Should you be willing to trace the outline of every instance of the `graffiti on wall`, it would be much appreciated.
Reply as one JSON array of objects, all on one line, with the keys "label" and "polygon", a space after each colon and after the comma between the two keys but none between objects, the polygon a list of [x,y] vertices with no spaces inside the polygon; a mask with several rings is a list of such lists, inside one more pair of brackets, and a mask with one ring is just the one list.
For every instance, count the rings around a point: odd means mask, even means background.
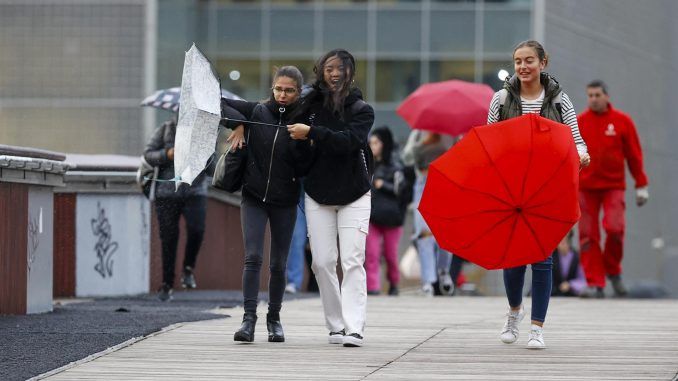
[{"label": "graffiti on wall", "polygon": [[97,208],[98,210],[96,218],[91,219],[91,224],[94,236],[98,238],[94,248],[99,262],[93,268],[104,278],[113,276],[113,261],[112,257],[114,253],[118,248],[118,243],[112,240],[111,224],[106,216],[106,211],[101,206],[99,202],[97,202]]},{"label": "graffiti on wall", "polygon": [[41,216],[42,209],[39,216],[33,217],[29,217],[28,228],[28,254],[27,258],[28,262],[28,275],[30,276],[32,266],[36,259],[36,254],[40,243],[39,236],[41,232]]}]

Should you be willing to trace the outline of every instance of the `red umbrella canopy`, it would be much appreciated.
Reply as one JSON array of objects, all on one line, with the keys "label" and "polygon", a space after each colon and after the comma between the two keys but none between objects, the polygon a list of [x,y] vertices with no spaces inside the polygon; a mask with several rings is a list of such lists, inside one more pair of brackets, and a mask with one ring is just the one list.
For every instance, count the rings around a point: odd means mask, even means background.
[{"label": "red umbrella canopy", "polygon": [[474,126],[484,125],[486,123],[489,105],[494,92],[490,87],[484,84],[471,83],[459,80],[450,80],[442,82],[424,84],[406,98],[401,104],[396,111],[413,129],[417,129],[452,135],[457,135],[465,133]]},{"label": "red umbrella canopy", "polygon": [[537,262],[546,259],[581,216],[578,202],[579,158],[569,127],[531,114],[491,125],[474,128],[450,150],[431,164],[419,209],[441,247],[487,269],[508,268]]}]

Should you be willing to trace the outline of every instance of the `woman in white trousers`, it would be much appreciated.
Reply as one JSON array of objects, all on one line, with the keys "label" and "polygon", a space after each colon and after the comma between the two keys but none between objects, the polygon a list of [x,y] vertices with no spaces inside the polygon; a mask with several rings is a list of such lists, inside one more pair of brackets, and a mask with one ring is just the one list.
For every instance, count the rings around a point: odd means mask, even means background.
[{"label": "woman in white trousers", "polygon": [[[292,138],[302,140],[309,139],[313,151],[304,185],[306,191],[305,210],[313,261],[312,267],[319,286],[330,344],[342,344],[348,347],[362,346],[366,315],[366,274],[364,269],[366,236],[368,232],[371,204],[370,188],[373,162],[368,143],[368,135],[374,121],[374,112],[371,106],[363,101],[361,91],[354,87],[355,61],[350,53],[340,48],[329,52],[319,59],[314,69],[316,80],[311,90],[302,100],[308,120],[308,124],[298,123],[287,127]],[[337,258],[341,258],[343,278],[340,286],[336,270]]]}]

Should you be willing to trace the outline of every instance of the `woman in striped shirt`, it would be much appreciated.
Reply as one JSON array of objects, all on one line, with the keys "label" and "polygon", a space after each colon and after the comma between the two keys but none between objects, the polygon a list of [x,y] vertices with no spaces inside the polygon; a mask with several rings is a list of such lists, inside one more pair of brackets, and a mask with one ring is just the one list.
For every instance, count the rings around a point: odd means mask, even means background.
[{"label": "woman in striped shirt", "polygon": [[[536,113],[546,118],[569,125],[579,154],[581,166],[587,166],[590,160],[585,143],[580,134],[573,105],[556,80],[543,71],[548,62],[548,57],[540,43],[536,41],[530,40],[520,43],[515,47],[513,55],[515,74],[506,80],[503,89],[495,93],[491,101],[488,116],[488,124],[520,116],[529,113]],[[542,349],[546,347],[543,337],[543,325],[546,315],[552,287],[552,258],[550,257],[543,261],[532,264],[532,303],[531,318],[532,322],[527,347],[533,349]],[[519,331],[518,325],[525,315],[522,303],[522,295],[526,266],[504,269],[504,282],[509,304],[507,319],[500,336],[501,341],[508,344],[514,343],[518,339]]]}]

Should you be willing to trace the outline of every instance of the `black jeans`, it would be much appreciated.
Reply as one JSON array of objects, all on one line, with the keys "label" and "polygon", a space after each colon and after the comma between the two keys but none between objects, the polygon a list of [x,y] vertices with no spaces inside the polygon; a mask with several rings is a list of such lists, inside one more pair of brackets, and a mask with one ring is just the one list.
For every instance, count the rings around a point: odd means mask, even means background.
[{"label": "black jeans", "polygon": [[286,263],[296,219],[297,205],[287,206],[277,206],[265,203],[243,193],[241,208],[241,220],[245,250],[245,261],[243,275],[243,287],[244,311],[250,313],[256,313],[260,280],[260,271],[263,260],[263,251],[265,230],[267,222],[270,222],[271,241],[270,250],[269,311],[275,313],[280,311],[286,284]]},{"label": "black jeans", "polygon": [[180,216],[183,215],[186,223],[187,237],[183,267],[187,266],[194,268],[199,250],[204,236],[207,198],[203,196],[191,196],[183,198],[160,198],[155,201],[156,212],[158,219],[162,249],[163,283],[172,287],[174,283],[176,257],[179,235],[179,224]]}]

